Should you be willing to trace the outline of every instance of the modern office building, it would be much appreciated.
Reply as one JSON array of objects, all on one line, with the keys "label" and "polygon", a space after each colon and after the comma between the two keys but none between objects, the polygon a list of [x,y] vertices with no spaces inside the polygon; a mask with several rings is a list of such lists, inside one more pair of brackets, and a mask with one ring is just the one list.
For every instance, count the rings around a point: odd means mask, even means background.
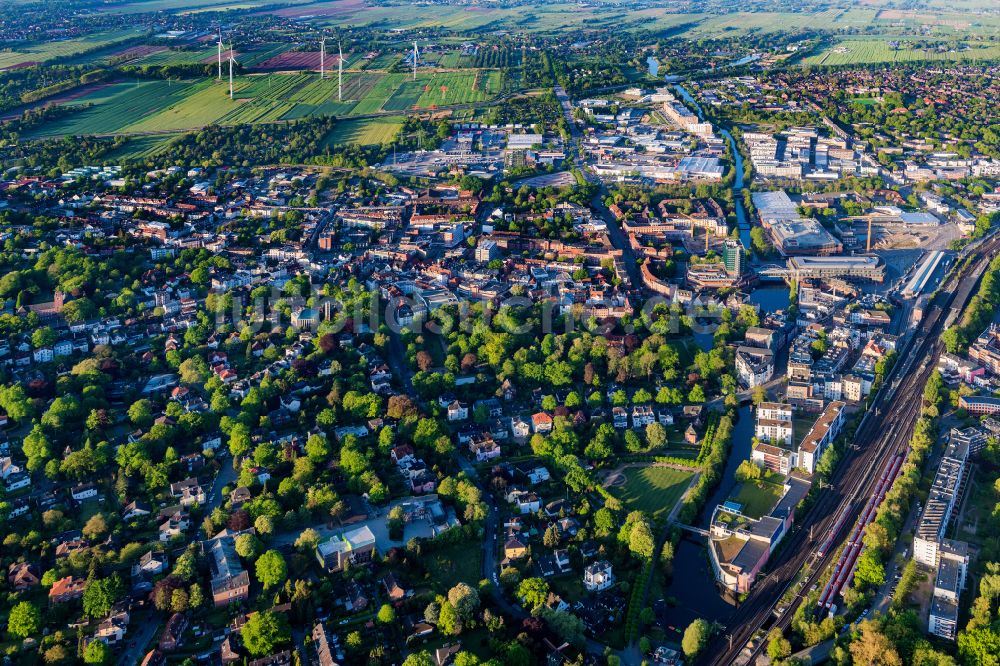
[{"label": "modern office building", "polygon": [[968,472],[969,447],[967,443],[952,440],[947,447],[942,457],[916,530],[913,545],[913,559],[919,564],[933,570],[938,567],[942,544],[948,526],[957,506],[960,502]]},{"label": "modern office building", "polygon": [[739,240],[730,239],[725,241],[725,246],[723,252],[723,259],[726,271],[731,276],[741,276],[745,270],[745,249]]},{"label": "modern office building", "polygon": [[885,269],[884,262],[877,256],[797,256],[788,258],[786,265],[795,280],[833,278],[851,278],[867,280],[882,283],[885,277]]}]

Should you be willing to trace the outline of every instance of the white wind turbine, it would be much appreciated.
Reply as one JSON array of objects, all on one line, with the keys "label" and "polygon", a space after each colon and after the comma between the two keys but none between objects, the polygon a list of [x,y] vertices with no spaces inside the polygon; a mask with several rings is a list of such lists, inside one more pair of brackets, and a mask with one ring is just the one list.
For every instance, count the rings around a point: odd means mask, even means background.
[{"label": "white wind turbine", "polygon": [[327,37],[323,36],[320,41],[321,50],[320,53],[320,69],[321,79],[325,79],[325,46],[326,38]]},{"label": "white wind turbine", "polygon": [[223,44],[221,34],[221,26],[219,29],[217,46],[218,48],[218,76],[217,80],[222,80],[222,56]]},{"label": "white wind turbine", "polygon": [[234,56],[233,46],[231,42],[229,56],[229,93],[230,99],[234,99],[233,74],[233,65],[237,63]]},{"label": "white wind turbine", "polygon": [[338,42],[338,102],[342,101],[342,83],[343,61],[342,50],[340,42]]}]

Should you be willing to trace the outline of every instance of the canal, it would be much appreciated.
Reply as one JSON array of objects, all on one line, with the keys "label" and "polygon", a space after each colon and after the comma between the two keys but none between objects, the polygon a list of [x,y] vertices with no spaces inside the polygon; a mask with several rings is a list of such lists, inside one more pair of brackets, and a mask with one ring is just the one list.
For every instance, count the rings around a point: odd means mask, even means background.
[{"label": "canal", "polygon": [[[732,617],[736,609],[718,590],[703,538],[685,532],[675,551],[671,582],[665,592],[668,605],[666,630],[677,632],[670,637],[679,640],[685,628],[697,617],[726,624]],[[695,523],[699,528],[708,529],[714,508],[729,498],[737,484],[735,473],[740,463],[750,457],[754,428],[754,418],[749,404],[738,408],[738,417],[733,429],[731,448],[720,484],[705,503]],[[732,191],[740,238],[746,248],[751,248],[749,220],[743,205],[742,194],[744,186],[743,159],[730,132],[724,129],[719,130],[729,143],[735,170]],[[762,313],[788,309],[791,292],[786,284],[757,288],[750,295],[750,302],[759,306]],[[696,112],[700,119],[704,119],[703,109],[682,85],[674,85],[676,91]],[[712,332],[695,333],[695,341],[701,349],[707,350],[713,347]]]},{"label": "canal", "polygon": [[[720,128],[720,132],[727,141],[734,162],[735,176],[732,188],[734,206],[740,238],[745,248],[749,249],[752,247],[750,235],[750,224],[743,203],[744,171],[744,163],[743,158],[737,148],[737,144],[728,129]],[[696,112],[700,120],[704,120],[704,113],[702,108],[692,95],[679,83],[674,86],[676,91]]]},{"label": "canal", "polygon": [[[726,624],[737,609],[727,601],[718,590],[706,547],[704,538],[684,532],[675,552],[671,582],[666,591],[668,632],[671,626],[677,633],[673,638],[679,639],[685,628],[697,617]],[[739,407],[737,421],[734,425],[731,448],[721,482],[706,502],[696,522],[697,527],[708,529],[714,508],[728,498],[736,485],[735,472],[741,461],[750,458],[753,433],[753,420],[750,405]]]}]

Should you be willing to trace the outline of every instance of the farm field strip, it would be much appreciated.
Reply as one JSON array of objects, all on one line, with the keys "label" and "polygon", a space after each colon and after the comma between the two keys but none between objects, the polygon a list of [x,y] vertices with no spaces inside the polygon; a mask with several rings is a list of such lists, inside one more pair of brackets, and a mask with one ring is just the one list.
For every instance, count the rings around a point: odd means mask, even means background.
[{"label": "farm field strip", "polygon": [[383,53],[368,61],[366,63],[362,68],[366,70],[387,70],[396,64],[402,57],[397,53]]},{"label": "farm field strip", "polygon": [[173,48],[162,50],[139,57],[129,64],[158,66],[173,65],[183,65],[205,63],[208,59],[217,57],[217,46],[205,47],[197,49],[183,49]]},{"label": "farm field strip", "polygon": [[353,120],[348,120],[338,123],[335,128],[325,139],[323,143],[324,148],[347,144],[358,145],[375,145],[389,143],[398,135],[403,123],[403,118],[398,116],[391,117]]},{"label": "farm field strip", "polygon": [[140,31],[133,29],[127,29],[93,34],[82,38],[74,39],[40,42],[22,47],[15,47],[8,51],[0,51],[0,69],[4,69],[28,62],[45,62],[55,59],[64,59],[82,53],[97,49],[138,36]]},{"label": "farm field strip", "polygon": [[228,98],[228,86],[223,82],[204,81],[188,85],[187,93],[183,98],[168,106],[158,113],[143,119],[126,127],[126,131],[135,132],[193,129],[217,122],[220,118],[231,111],[233,104],[240,104]]},{"label": "farm field strip", "polygon": [[162,135],[138,136],[130,138],[126,144],[120,148],[107,155],[105,159],[109,161],[135,159],[142,159],[155,156],[166,152],[170,146],[182,133]]},{"label": "farm field strip", "polygon": [[111,84],[74,100],[66,106],[79,107],[89,104],[94,105],[38,127],[30,136],[35,137],[52,136],[120,133],[129,126],[145,118],[157,116],[165,106],[185,100],[191,85],[159,81],[143,81]]}]

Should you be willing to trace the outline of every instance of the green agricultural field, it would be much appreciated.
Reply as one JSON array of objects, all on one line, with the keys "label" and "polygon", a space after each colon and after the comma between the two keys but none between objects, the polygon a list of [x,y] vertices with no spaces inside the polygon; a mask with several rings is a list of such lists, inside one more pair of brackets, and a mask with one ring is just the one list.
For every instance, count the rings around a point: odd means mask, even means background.
[{"label": "green agricultural field", "polygon": [[242,53],[236,48],[236,59],[240,65],[246,68],[253,68],[270,59],[288,50],[292,44],[273,43],[275,44],[264,44],[252,50]]},{"label": "green agricultural field", "polygon": [[[405,73],[344,72],[343,101],[337,101],[337,75],[321,79],[314,73],[281,73],[241,75],[234,78],[234,100],[228,97],[228,77],[193,80],[137,80],[106,85],[67,104],[80,109],[75,113],[37,128],[31,136],[157,134],[197,129],[209,124],[233,125],[285,121],[319,115],[353,116],[423,109],[488,101],[499,92],[500,72],[490,70],[422,71],[414,81]],[[359,135],[359,142],[381,142],[388,128],[374,128]]]},{"label": "green agricultural field", "polygon": [[[990,60],[1000,58],[1000,45],[967,43],[956,40],[950,47],[943,49],[924,49],[914,48],[906,37],[843,39],[819,52],[815,53],[803,60],[803,65],[823,65],[832,66],[897,62],[930,61]],[[894,48],[889,44],[892,40],[898,42],[898,48]]]},{"label": "green agricultural field", "polygon": [[56,59],[62,59],[89,51],[99,49],[137,36],[141,33],[135,29],[122,30],[97,33],[76,39],[62,40],[55,40],[14,47],[9,50],[0,50],[0,69],[4,69],[28,62],[45,62]]},{"label": "green agricultural field", "polygon": [[177,134],[138,136],[130,138],[125,145],[109,154],[104,159],[109,163],[133,159],[143,159],[159,155],[167,151],[171,145],[182,133]]},{"label": "green agricultural field", "polygon": [[868,25],[874,17],[875,11],[864,11],[857,13],[840,9],[832,9],[814,13],[804,12],[744,12],[705,17],[689,32],[693,36],[715,37],[754,30],[773,32],[802,29],[831,30]]},{"label": "green agricultural field", "polygon": [[[209,45],[194,45],[174,48],[149,54],[133,60],[128,64],[157,66],[174,65],[211,64],[217,63],[218,53],[217,44]],[[290,44],[266,44],[245,52],[235,49],[237,62],[243,67],[251,68],[287,50]],[[228,45],[225,45],[223,56],[224,75],[227,71],[226,61],[228,54]]]},{"label": "green agricultural field", "polygon": [[201,64],[209,62],[213,59],[217,59],[217,46],[208,47],[200,46],[194,47],[174,48],[150,54],[136,59],[128,64],[139,65],[162,66],[169,65],[182,65]]},{"label": "green agricultural field", "polygon": [[656,521],[667,517],[689,486],[693,476],[692,472],[666,467],[651,467],[629,468],[624,471],[625,481],[623,486],[611,486],[610,491],[621,500],[628,510],[643,510]]},{"label": "green agricultural field", "polygon": [[405,4],[380,7],[367,6],[354,0],[332,0],[309,5],[309,12],[314,13],[330,26],[373,26],[406,30],[439,27],[456,31],[475,32],[501,29],[545,33],[550,33],[609,27],[620,29],[673,30],[701,37],[715,38],[755,30],[770,32],[800,29],[834,30],[864,28],[873,22],[878,12],[877,7],[839,7],[817,12],[744,12],[719,15],[700,13],[677,13],[661,7],[623,11],[618,7],[595,5],[583,7],[575,3],[560,2],[511,8],[437,5],[422,6],[416,12],[414,6]]},{"label": "green agricultural field", "polygon": [[102,87],[91,93],[75,99],[68,107],[82,107],[80,111],[54,121],[48,122],[38,127],[31,133],[31,137],[73,135],[112,134],[123,133],[129,126],[156,115],[169,105],[183,101],[192,89],[192,84],[156,80],[148,81],[118,83]]},{"label": "green agricultural field", "polygon": [[398,116],[366,119],[340,121],[324,142],[324,147],[349,144],[354,145],[378,145],[391,143],[399,133],[403,123],[403,118]]},{"label": "green agricultural field", "polygon": [[324,2],[309,6],[309,13],[325,17],[328,25],[342,27],[380,26],[407,29],[442,27],[458,31],[473,31],[493,23],[494,21],[516,15],[517,11],[508,9],[437,5],[425,5],[418,8],[411,5],[385,6],[370,6],[351,0],[339,0],[332,2]]},{"label": "green agricultural field", "polygon": [[226,82],[202,81],[185,85],[184,94],[171,104],[162,106],[160,112],[143,118],[126,126],[128,132],[138,133],[199,128],[220,121],[222,117],[244,106],[245,100],[230,100],[228,96],[228,86]]},{"label": "green agricultural field", "polygon": [[450,51],[440,55],[438,62],[439,66],[445,68],[460,68],[471,67],[473,63],[473,58],[462,54],[461,51]]},{"label": "green agricultural field", "polygon": [[431,108],[444,105],[465,104],[487,100],[499,90],[500,76],[496,71],[422,72],[418,71],[417,81],[408,80],[402,83],[389,101],[382,106],[386,110],[404,110],[412,108]]},{"label": "green agricultural field", "polygon": [[384,53],[364,62],[363,69],[368,70],[388,70],[401,60],[401,56],[397,53]]}]

